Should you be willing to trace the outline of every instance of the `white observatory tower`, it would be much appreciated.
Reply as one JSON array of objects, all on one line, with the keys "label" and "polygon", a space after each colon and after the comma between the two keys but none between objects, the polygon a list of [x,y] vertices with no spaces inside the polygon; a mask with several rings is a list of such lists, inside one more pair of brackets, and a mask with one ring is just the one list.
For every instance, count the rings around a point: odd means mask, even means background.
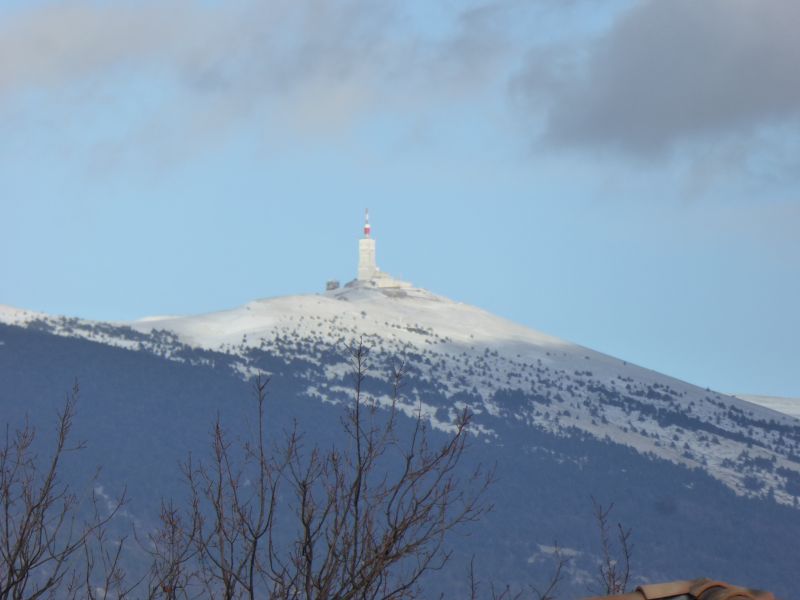
[{"label": "white observatory tower", "polygon": [[374,279],[377,275],[379,271],[376,265],[376,241],[370,237],[371,228],[369,221],[368,208],[365,213],[364,237],[359,240],[359,257],[358,274],[357,279],[360,281],[368,281]]},{"label": "white observatory tower", "polygon": [[[359,259],[357,279],[349,283],[346,287],[353,286],[371,288],[395,288],[410,289],[412,284],[395,279],[385,272],[380,271],[376,264],[376,242],[371,236],[371,229],[368,210],[365,211],[364,237],[359,240]],[[337,289],[329,286],[328,291]]]}]

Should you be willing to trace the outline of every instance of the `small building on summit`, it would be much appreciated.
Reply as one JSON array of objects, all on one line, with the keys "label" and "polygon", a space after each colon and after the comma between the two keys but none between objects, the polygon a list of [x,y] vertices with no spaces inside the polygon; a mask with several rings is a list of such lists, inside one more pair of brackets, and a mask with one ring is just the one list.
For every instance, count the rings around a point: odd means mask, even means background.
[{"label": "small building on summit", "polygon": [[350,287],[403,288],[412,288],[410,283],[395,279],[385,272],[380,271],[376,263],[376,243],[375,239],[371,237],[371,226],[369,222],[369,214],[367,209],[365,212],[364,237],[359,240],[359,258],[357,278],[346,285]]}]

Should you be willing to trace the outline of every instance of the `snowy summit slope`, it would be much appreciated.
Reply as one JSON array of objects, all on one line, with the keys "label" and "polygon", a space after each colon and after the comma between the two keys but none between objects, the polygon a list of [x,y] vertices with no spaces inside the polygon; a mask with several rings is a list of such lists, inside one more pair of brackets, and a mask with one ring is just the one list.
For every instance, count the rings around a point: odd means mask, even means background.
[{"label": "snowy summit slope", "polygon": [[433,335],[445,340],[444,345],[456,350],[471,346],[501,344],[509,350],[538,348],[552,350],[576,346],[492,315],[486,311],[436,295],[421,289],[376,289],[355,287],[314,295],[290,296],[254,301],[236,309],[191,317],[153,317],[130,323],[133,328],[143,332],[161,329],[173,331],[186,343],[211,349],[238,345],[244,335],[251,339],[250,346],[256,341],[267,340],[288,330],[303,337],[315,334],[324,328],[330,335],[350,333],[386,338],[395,344],[417,345]]},{"label": "snowy summit slope", "polygon": [[795,418],[800,419],[800,398],[789,398],[757,395],[741,394],[735,394],[736,397],[755,404],[777,411]]},{"label": "snowy summit slope", "polygon": [[0,323],[42,329],[57,335],[74,336],[181,361],[206,360],[187,353],[186,349],[202,349],[230,357],[230,365],[245,378],[265,370],[265,355],[288,362],[301,360],[318,368],[309,378],[304,395],[334,404],[348,399],[345,376],[349,369],[346,346],[361,338],[370,349],[372,369],[378,373],[400,359],[406,362],[412,384],[401,407],[410,415],[420,411],[439,429],[450,429],[458,411],[467,406],[475,415],[476,429],[489,439],[497,439],[504,423],[514,423],[566,436],[582,434],[628,446],[642,453],[704,471],[739,494],[760,497],[769,495],[782,504],[795,505],[800,484],[800,425],[794,418],[738,398],[715,393],[519,325],[481,310],[416,288],[400,289],[353,286],[315,295],[290,296],[254,301],[235,309],[198,316],[149,318],[129,323],[99,323],[0,307]]}]

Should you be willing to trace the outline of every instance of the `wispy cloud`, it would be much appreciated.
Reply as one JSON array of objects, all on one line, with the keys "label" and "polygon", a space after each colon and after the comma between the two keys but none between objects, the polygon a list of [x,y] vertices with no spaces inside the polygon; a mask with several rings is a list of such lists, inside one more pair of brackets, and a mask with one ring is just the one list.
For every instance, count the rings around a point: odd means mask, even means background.
[{"label": "wispy cloud", "polygon": [[[480,42],[487,20],[469,10],[453,15],[454,26],[425,31],[405,12],[403,3],[368,0],[241,0],[223,3],[182,0],[100,3],[88,0],[67,3],[44,2],[0,16],[0,103],[33,90],[47,92],[52,100],[68,101],[64,91],[76,88],[113,89],[121,79],[143,76],[171,88],[181,120],[201,121],[213,110],[217,126],[248,116],[276,98],[283,109],[307,124],[323,126],[352,118],[380,106],[401,107],[449,98],[453,93],[466,94],[485,77],[493,75],[489,65],[501,40],[496,37],[490,47]],[[174,117],[175,104],[158,107]]]}]

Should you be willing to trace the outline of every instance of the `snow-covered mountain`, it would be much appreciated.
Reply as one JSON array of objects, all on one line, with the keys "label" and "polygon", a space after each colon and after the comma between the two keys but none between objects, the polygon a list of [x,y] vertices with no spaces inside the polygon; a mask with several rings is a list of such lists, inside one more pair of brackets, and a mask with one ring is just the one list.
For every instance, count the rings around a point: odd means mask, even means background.
[{"label": "snow-covered mountain", "polygon": [[[410,415],[420,404],[434,425],[445,430],[465,403],[474,413],[482,435],[497,437],[491,423],[501,417],[557,433],[573,429],[693,468],[701,468],[742,495],[773,494],[778,502],[793,505],[797,497],[786,488],[788,473],[800,476],[800,423],[779,411],[792,406],[718,394],[519,325],[472,306],[453,301],[418,288],[402,289],[355,286],[315,295],[291,296],[253,301],[239,308],[197,316],[152,317],[129,323],[102,323],[51,316],[0,307],[0,321],[10,324],[34,326],[59,335],[75,336],[127,349],[144,350],[175,360],[185,360],[180,352],[187,347],[219,352],[232,357],[231,366],[246,378],[259,372],[258,360],[262,352],[292,360],[302,359],[321,369],[327,377],[306,389],[305,394],[331,403],[344,399],[348,390],[337,381],[350,368],[345,357],[331,365],[328,350],[363,338],[373,352],[375,369],[401,359],[409,361],[417,380],[435,389],[437,398],[456,399],[444,412],[417,390],[407,400],[406,408]],[[510,392],[543,397],[547,402],[530,401],[510,408],[498,400]],[[767,471],[750,465],[770,462],[777,468]]]},{"label": "snow-covered mountain", "polygon": [[[410,416],[420,409],[434,427],[447,432],[464,406],[473,411],[480,458],[498,463],[501,482],[495,502],[501,511],[479,528],[480,543],[464,548],[489,547],[500,574],[545,571],[551,542],[556,538],[583,559],[575,561],[571,579],[577,591],[594,576],[591,519],[575,520],[591,494],[617,503],[622,519],[641,535],[637,545],[644,553],[641,578],[687,578],[700,575],[738,580],[743,573],[751,578],[742,582],[779,591],[797,582],[789,560],[772,556],[800,536],[800,421],[771,408],[701,388],[502,319],[483,310],[412,287],[376,287],[360,284],[319,294],[258,300],[231,310],[190,317],[155,317],[127,323],[103,323],[0,307],[0,373],[14,383],[14,401],[36,403],[45,390],[29,381],[43,371],[75,369],[86,386],[100,378],[91,416],[92,430],[117,441],[132,430],[153,432],[146,440],[130,440],[130,453],[146,442],[151,474],[180,458],[187,445],[195,442],[222,401],[218,386],[229,393],[258,372],[271,375],[278,394],[293,401],[276,407],[277,412],[309,411],[311,423],[348,401],[351,392],[347,346],[360,338],[369,347],[371,372],[378,402],[390,401],[379,381],[393,364],[403,360],[408,371],[401,406]],[[186,419],[185,432],[156,419]],[[692,552],[685,551],[686,542],[701,534],[704,541]],[[163,389],[175,390],[182,402],[172,401]],[[52,381],[46,392],[55,394],[59,382]],[[160,479],[152,475],[142,487]],[[190,381],[207,382],[196,389]]]}]

